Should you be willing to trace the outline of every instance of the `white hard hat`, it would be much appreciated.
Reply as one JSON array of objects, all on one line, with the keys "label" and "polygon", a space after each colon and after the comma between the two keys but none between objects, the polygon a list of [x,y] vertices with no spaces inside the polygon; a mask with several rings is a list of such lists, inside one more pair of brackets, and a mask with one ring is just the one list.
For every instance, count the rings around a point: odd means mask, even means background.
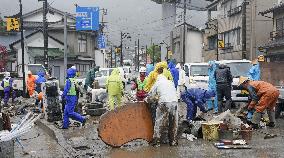
[{"label": "white hard hat", "polygon": [[146,73],[146,67],[141,67],[139,71],[139,73]]},{"label": "white hard hat", "polygon": [[77,66],[72,66],[71,69],[77,70],[76,67]]},{"label": "white hard hat", "polygon": [[30,71],[28,71],[28,75],[32,74],[32,72]]},{"label": "white hard hat", "polygon": [[10,72],[5,72],[5,77],[10,77]]}]

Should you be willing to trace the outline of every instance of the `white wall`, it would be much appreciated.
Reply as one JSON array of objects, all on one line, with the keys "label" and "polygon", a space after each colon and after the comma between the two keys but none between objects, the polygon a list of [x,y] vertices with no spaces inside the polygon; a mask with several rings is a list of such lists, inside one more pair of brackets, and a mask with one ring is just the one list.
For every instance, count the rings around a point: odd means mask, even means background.
[{"label": "white wall", "polygon": [[[25,18],[24,17],[24,21],[35,22],[42,22],[43,18],[43,16],[42,12],[38,12],[40,13],[34,14]],[[60,14],[56,13],[52,14],[48,13],[47,16],[47,21],[50,22],[57,22],[61,20],[62,20],[62,19],[64,16]],[[75,21],[69,18],[66,20],[69,22],[75,22]]]},{"label": "white wall", "polygon": [[199,62],[203,62],[202,53],[202,44],[203,42],[202,37],[202,33],[198,31],[190,31],[187,33],[186,42],[186,60],[185,58],[186,63]]}]

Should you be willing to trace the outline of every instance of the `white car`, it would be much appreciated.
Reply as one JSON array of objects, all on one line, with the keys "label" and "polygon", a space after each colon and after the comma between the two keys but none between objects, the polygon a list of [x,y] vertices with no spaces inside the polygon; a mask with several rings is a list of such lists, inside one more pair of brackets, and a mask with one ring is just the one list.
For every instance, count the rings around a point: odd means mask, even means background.
[{"label": "white car", "polygon": [[[98,72],[96,72],[95,76],[95,80],[97,80],[99,84],[100,89],[101,88],[105,88],[106,83],[106,79],[110,76],[112,72],[115,68],[100,68]],[[126,80],[123,68],[119,68],[121,67],[117,68],[119,69],[122,80],[124,85],[125,85],[126,81]]]}]

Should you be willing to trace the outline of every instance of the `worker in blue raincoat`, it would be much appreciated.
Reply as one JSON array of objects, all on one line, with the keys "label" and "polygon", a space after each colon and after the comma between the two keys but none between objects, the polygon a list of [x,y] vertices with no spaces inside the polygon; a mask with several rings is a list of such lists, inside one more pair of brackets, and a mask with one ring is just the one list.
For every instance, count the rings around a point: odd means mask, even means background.
[{"label": "worker in blue raincoat", "polygon": [[181,99],[187,104],[187,117],[186,115],[187,120],[191,121],[195,119],[197,111],[197,107],[199,107],[200,111],[204,113],[207,113],[207,111],[204,105],[207,101],[208,100],[216,95],[214,91],[212,90],[206,90],[198,88],[194,88],[190,89],[186,89],[183,93],[182,91]]},{"label": "worker in blue raincoat", "polygon": [[12,86],[13,82],[13,80],[10,76],[10,73],[9,72],[5,72],[4,77],[5,75],[5,77],[1,83],[1,87],[5,88],[4,89],[4,106],[8,106],[8,102],[10,97],[10,95],[13,90]]},{"label": "worker in blue raincoat", "polygon": [[67,78],[66,82],[62,96],[62,98],[66,100],[66,103],[64,111],[63,122],[63,129],[67,129],[69,126],[69,118],[71,118],[80,122],[84,125],[86,121],[86,118],[82,116],[78,113],[74,112],[74,110],[76,105],[77,99],[75,85],[76,85],[76,81],[74,77],[76,76],[76,70],[69,68],[67,71]]},{"label": "worker in blue raincoat", "polygon": [[147,64],[146,67],[146,76],[148,76],[153,70],[154,72],[154,68],[153,64]]},{"label": "worker in blue raincoat", "polygon": [[[35,90],[38,94],[40,96],[42,95],[42,91],[41,87],[42,83],[46,82],[45,76],[45,72],[40,71],[37,73],[38,77],[35,82],[36,86]],[[41,111],[43,107],[43,102],[41,97],[39,97],[37,98],[36,99],[35,105],[37,105]]]},{"label": "worker in blue raincoat", "polygon": [[177,69],[175,64],[171,61],[168,65],[170,71],[173,78],[174,83],[175,87],[176,89],[178,85],[179,75],[179,71]]},{"label": "worker in blue raincoat", "polygon": [[[252,66],[249,71],[248,74],[249,79],[253,81],[259,81],[260,79],[261,72],[260,71],[260,67],[258,62],[256,58],[255,60],[254,60],[251,62]],[[255,111],[253,108],[252,110],[248,110],[247,119],[249,121],[251,121],[253,116],[253,114]]]},{"label": "worker in blue raincoat", "polygon": [[255,60],[254,60],[250,63],[252,63],[252,66],[250,70],[249,71],[248,75],[249,79],[255,81],[259,81],[261,76],[260,67],[258,62],[256,58]]},{"label": "worker in blue raincoat", "polygon": [[[208,89],[214,91],[217,95],[216,88],[216,82],[215,75],[214,75],[217,68],[217,66],[215,62],[216,61],[209,61],[209,65],[208,74],[209,78],[208,83]],[[213,103],[210,99],[207,104],[208,106],[208,110],[214,109],[214,113],[218,113],[218,101],[217,96],[216,94],[214,101]]]}]

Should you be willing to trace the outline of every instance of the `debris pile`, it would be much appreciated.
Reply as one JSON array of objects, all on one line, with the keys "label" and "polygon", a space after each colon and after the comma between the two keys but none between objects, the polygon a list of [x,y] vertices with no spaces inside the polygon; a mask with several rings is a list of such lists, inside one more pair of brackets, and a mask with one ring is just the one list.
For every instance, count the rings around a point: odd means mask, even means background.
[{"label": "debris pile", "polygon": [[58,121],[62,120],[62,114],[61,107],[59,99],[59,86],[58,81],[47,81],[43,86],[43,91],[45,95],[46,111],[45,109],[47,120],[47,121],[51,122]]}]

